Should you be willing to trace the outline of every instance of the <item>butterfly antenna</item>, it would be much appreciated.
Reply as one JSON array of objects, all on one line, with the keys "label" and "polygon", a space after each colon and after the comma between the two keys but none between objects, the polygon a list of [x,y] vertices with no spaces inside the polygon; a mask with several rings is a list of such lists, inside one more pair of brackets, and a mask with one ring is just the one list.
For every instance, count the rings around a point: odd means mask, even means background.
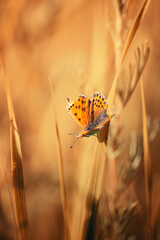
[{"label": "butterfly antenna", "polygon": [[71,148],[73,148],[74,144],[76,143],[79,138],[76,138],[76,139],[70,147]]}]

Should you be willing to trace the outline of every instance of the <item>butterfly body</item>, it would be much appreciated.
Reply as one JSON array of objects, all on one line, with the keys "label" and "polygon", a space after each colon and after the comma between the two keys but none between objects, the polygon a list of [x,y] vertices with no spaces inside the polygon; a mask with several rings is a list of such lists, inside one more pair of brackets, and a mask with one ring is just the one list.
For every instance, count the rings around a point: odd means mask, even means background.
[{"label": "butterfly body", "polygon": [[76,141],[77,140],[83,137],[88,137],[92,135],[96,135],[98,138],[98,135],[99,131],[103,128],[105,123],[109,121],[112,117],[114,115],[107,115],[107,99],[101,94],[97,92],[92,95],[90,99],[87,98],[83,95],[79,95],[78,99],[72,102],[67,98],[68,105],[67,109],[71,116],[74,120],[83,130],[84,131],[75,137],[77,137]]},{"label": "butterfly body", "polygon": [[81,138],[84,137],[89,137],[93,135],[93,136],[98,134],[101,129],[95,129],[91,130],[88,130],[83,132],[76,136],[79,140]]}]

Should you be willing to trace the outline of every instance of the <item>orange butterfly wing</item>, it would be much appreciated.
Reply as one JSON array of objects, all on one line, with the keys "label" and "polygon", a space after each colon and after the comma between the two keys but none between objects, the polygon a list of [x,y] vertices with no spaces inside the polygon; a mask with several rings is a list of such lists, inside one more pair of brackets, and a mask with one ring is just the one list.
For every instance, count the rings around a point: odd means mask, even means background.
[{"label": "orange butterfly wing", "polygon": [[107,106],[106,99],[102,94],[101,94],[97,92],[93,94],[90,99],[90,107],[89,111],[90,119],[90,123],[94,122],[102,113],[105,110],[107,110],[108,104]]},{"label": "orange butterfly wing", "polygon": [[72,102],[69,101],[69,99],[67,99],[68,103],[69,106],[67,107],[68,111],[74,120],[82,129],[86,129],[89,123],[89,112],[88,108],[89,104],[89,100],[84,96],[83,95],[79,95],[78,99],[76,101]]}]

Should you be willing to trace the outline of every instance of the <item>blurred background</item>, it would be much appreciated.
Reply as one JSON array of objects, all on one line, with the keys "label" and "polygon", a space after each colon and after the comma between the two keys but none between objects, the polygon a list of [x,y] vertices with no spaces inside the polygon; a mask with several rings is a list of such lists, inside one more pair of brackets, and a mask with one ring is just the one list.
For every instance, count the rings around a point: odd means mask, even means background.
[{"label": "blurred background", "polygon": [[[79,140],[73,149],[69,149],[75,138],[67,133],[77,132],[80,130],[69,115],[66,109],[66,97],[75,100],[80,93],[90,97],[96,90],[107,97],[116,71],[115,48],[111,32],[115,30],[115,14],[114,1],[104,0],[79,0],[75,1],[71,0],[36,0],[32,1],[22,0],[0,1],[0,50],[3,55],[10,86],[22,148],[24,176],[28,217],[31,239],[65,239],[63,218],[60,193],[57,150],[56,145],[56,138],[48,78],[49,76],[53,82],[55,102],[63,153],[65,180],[70,208],[72,225],[79,224],[74,222],[77,206],[77,201],[82,202],[85,194],[85,184],[88,177],[95,138],[90,138]],[[151,2],[147,12],[138,30],[122,67],[127,69],[130,62],[134,61],[134,49],[148,39],[150,50],[150,55],[143,74],[147,113],[152,120],[160,117],[160,103],[159,99],[160,87],[159,83],[160,69],[160,36],[159,32],[160,26],[160,18],[159,14],[160,2],[156,0]],[[16,228],[13,211],[12,182],[10,167],[9,120],[4,85],[1,77],[0,82],[0,239],[16,239]],[[124,126],[119,139],[126,140],[126,144],[122,155],[127,157],[131,131],[136,130],[138,134],[138,142],[142,137],[142,122],[140,88],[139,83],[131,98],[120,117],[120,123]],[[154,203],[155,207],[153,215],[159,210],[160,200],[159,190],[160,184],[160,159],[159,154],[160,134],[158,134],[151,146],[151,157],[153,166],[155,189],[154,187],[155,196]],[[134,187],[140,202],[144,206],[144,191],[143,166],[141,166],[134,181]],[[125,18],[129,28],[137,12],[141,1],[128,1],[128,9]]]}]

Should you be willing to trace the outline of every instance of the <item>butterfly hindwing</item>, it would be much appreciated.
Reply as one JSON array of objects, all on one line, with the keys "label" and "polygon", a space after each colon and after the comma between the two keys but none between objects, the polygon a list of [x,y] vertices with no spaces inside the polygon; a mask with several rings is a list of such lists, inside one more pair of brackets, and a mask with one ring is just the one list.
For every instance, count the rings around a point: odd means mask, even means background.
[{"label": "butterfly hindwing", "polygon": [[103,112],[106,110],[107,110],[107,106],[106,99],[103,95],[97,92],[93,94],[90,99],[90,107],[89,111],[90,119],[90,123],[93,123],[101,114]]}]

